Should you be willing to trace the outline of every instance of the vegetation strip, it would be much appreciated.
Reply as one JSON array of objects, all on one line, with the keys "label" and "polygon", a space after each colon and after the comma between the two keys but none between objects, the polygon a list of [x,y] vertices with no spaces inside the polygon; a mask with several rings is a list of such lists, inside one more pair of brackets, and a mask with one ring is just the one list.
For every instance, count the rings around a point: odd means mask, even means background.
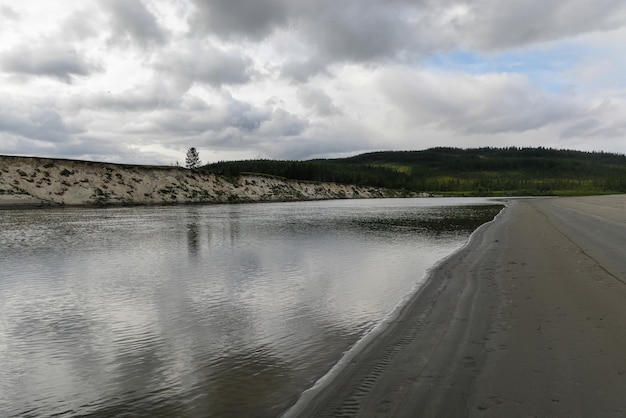
[{"label": "vegetation strip", "polygon": [[236,175],[242,172],[253,172],[300,180],[329,181],[345,184],[380,187],[404,191],[406,195],[417,193],[456,195],[498,196],[507,195],[578,195],[619,193],[626,192],[626,156],[619,154],[574,151],[539,148],[513,148],[482,148],[476,149],[434,148],[422,151],[396,151],[368,153],[347,158],[298,161],[254,160],[220,162],[208,165],[203,168],[214,173]]}]

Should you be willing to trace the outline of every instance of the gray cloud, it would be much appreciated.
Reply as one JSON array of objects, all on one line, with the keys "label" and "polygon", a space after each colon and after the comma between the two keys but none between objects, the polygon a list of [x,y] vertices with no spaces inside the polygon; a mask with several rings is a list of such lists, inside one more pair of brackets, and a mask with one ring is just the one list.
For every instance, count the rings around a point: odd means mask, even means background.
[{"label": "gray cloud", "polygon": [[266,110],[256,108],[250,104],[242,101],[237,100],[231,97],[228,101],[226,107],[226,116],[225,121],[227,126],[250,132],[258,129],[262,123],[270,119],[270,116]]},{"label": "gray cloud", "polygon": [[321,73],[327,73],[326,68],[329,64],[329,61],[327,57],[312,57],[312,59],[289,61],[282,66],[282,75],[289,79],[302,83],[306,82],[312,77]]},{"label": "gray cloud", "polygon": [[365,61],[393,56],[399,51],[407,48],[415,33],[411,31],[411,24],[407,19],[411,14],[406,13],[411,11],[402,1],[356,0],[336,1],[324,0],[321,7],[317,7],[319,3],[303,2],[301,13],[298,17],[298,22],[306,39],[316,48],[318,54],[325,56],[332,61]]},{"label": "gray cloud", "polygon": [[177,84],[157,79],[153,79],[142,85],[120,92],[98,92],[77,94],[61,100],[62,105],[69,111],[77,112],[86,109],[92,111],[143,112],[148,110],[169,109],[174,109],[180,107],[182,95],[187,89],[180,90]]},{"label": "gray cloud", "polygon": [[286,60],[284,74],[297,80],[305,80],[335,62],[375,60],[395,56],[410,46],[414,35],[407,11],[412,7],[409,0],[346,0],[342,1],[322,0],[314,2],[283,0],[260,0],[253,2],[245,0],[195,0],[196,12],[190,20],[193,28],[197,31],[216,35],[226,40],[242,38],[258,42],[270,36],[278,29],[287,30],[296,40],[306,43],[307,55],[297,60]]},{"label": "gray cloud", "polygon": [[304,159],[351,155],[357,152],[365,152],[381,148],[374,146],[375,142],[371,132],[359,124],[345,120],[341,120],[336,124],[330,125],[320,124],[309,126],[306,132],[296,138],[285,138],[269,141],[259,144],[258,148],[271,158],[288,159]]},{"label": "gray cloud", "polygon": [[245,0],[194,0],[196,12],[191,19],[192,26],[196,29],[225,38],[244,37],[257,42],[272,34],[276,29],[286,28],[300,36],[307,36],[318,52],[358,59],[386,55],[412,35],[405,30],[409,25],[407,12],[420,7],[411,0],[347,0],[340,2],[329,0],[322,0],[314,2],[286,0],[260,0],[253,2]]},{"label": "gray cloud", "polygon": [[272,112],[270,119],[263,122],[259,129],[259,134],[275,137],[291,137],[300,135],[305,131],[308,125],[308,122],[302,118],[286,111],[284,109],[278,108]]},{"label": "gray cloud", "polygon": [[44,144],[40,141],[29,138],[21,138],[12,145],[10,141],[0,141],[0,153],[14,155],[44,156],[54,158],[65,158],[96,161],[121,162],[145,164],[152,164],[158,163],[168,164],[173,162],[154,152],[137,153],[131,146],[114,138],[107,138],[102,136],[86,135],[79,135],[68,142]]},{"label": "gray cloud", "polygon": [[[591,112],[588,118],[572,123],[563,130],[561,134],[562,139],[582,138],[587,140],[592,139],[616,139],[621,141],[626,133],[626,123],[618,115],[623,115],[623,109],[615,109],[616,106],[610,106],[603,105]],[[609,114],[613,112],[613,117]]]},{"label": "gray cloud", "polygon": [[453,74],[443,74],[439,75],[419,73],[410,74],[400,71],[392,71],[381,77],[380,84],[382,91],[404,112],[411,123],[436,125],[465,134],[495,134],[509,132],[523,132],[574,119],[588,111],[572,99],[561,98],[536,90],[521,77],[511,75],[461,76]]},{"label": "gray cloud", "polygon": [[584,0],[558,0],[547,2],[531,2],[524,0],[481,0],[472,5],[470,15],[460,26],[459,34],[469,40],[470,45],[487,50],[521,46],[558,39],[590,32],[607,31],[622,27],[626,24],[626,4],[620,0],[600,0],[592,2]]},{"label": "gray cloud", "polygon": [[128,123],[125,128],[125,132],[138,133],[149,133],[153,135],[162,135],[166,137],[185,137],[210,133],[211,135],[228,130],[234,130],[243,134],[257,133],[264,123],[272,120],[272,111],[256,107],[246,102],[238,100],[225,93],[223,94],[219,103],[210,105],[198,98],[186,94],[178,105],[168,108],[154,109],[139,120]]},{"label": "gray cloud", "polygon": [[324,116],[341,115],[342,111],[334,105],[331,98],[321,89],[313,87],[304,87],[299,89],[297,94],[298,98],[303,105],[314,112],[317,116]]},{"label": "gray cloud", "polygon": [[612,30],[626,25],[626,4],[620,0],[601,0],[594,2],[583,0],[556,0],[548,3],[523,0],[476,0],[464,3],[453,0],[342,0],[297,1],[289,0],[262,0],[251,2],[244,0],[195,0],[196,12],[191,18],[192,26],[197,30],[215,35],[226,40],[242,37],[254,42],[268,38],[278,30],[287,31],[293,39],[307,46],[297,48],[298,59],[285,59],[283,74],[299,81],[304,81],[335,63],[358,62],[415,61],[433,53],[458,48],[471,48],[485,51],[524,46],[591,32]]},{"label": "gray cloud", "polygon": [[164,138],[159,140],[172,146],[193,143],[200,147],[204,146],[212,149],[233,150],[242,148],[271,150],[275,144],[297,142],[310,126],[306,119],[280,108],[258,107],[223,93],[221,103],[201,106],[196,104],[191,108],[170,109],[151,113],[143,117],[141,122],[129,123],[124,128],[125,132],[144,135],[157,135]]},{"label": "gray cloud", "polygon": [[314,75],[323,72],[332,64],[351,62],[366,63],[400,59],[406,54],[420,56],[426,51],[432,49],[430,44],[422,41],[422,34],[427,35],[427,39],[439,39],[432,36],[431,28],[417,23],[420,14],[428,12],[419,3],[402,0],[383,1],[377,0],[347,0],[339,2],[330,0],[323,0],[318,2],[300,2],[297,7],[290,7],[289,25],[285,29],[293,32],[297,39],[307,45],[308,55],[294,60],[287,60],[283,68],[283,74],[297,81],[305,81]]},{"label": "gray cloud", "polygon": [[277,108],[272,111],[261,111],[269,117],[262,122],[257,130],[248,131],[225,125],[220,130],[208,131],[204,132],[195,139],[188,139],[204,148],[219,151],[251,151],[256,158],[304,159],[317,157],[346,155],[357,150],[372,150],[371,133],[359,123],[342,120],[330,124],[320,123],[313,124],[308,121],[281,108]]},{"label": "gray cloud", "polygon": [[35,76],[42,76],[55,78],[66,83],[71,83],[74,76],[86,76],[101,69],[98,65],[88,62],[77,52],[75,48],[58,44],[49,44],[43,43],[33,47],[23,45],[16,47],[0,56],[0,62],[4,70],[12,73]]},{"label": "gray cloud", "polygon": [[4,18],[15,21],[19,21],[20,17],[19,14],[9,7],[3,4],[0,8],[0,13]]},{"label": "gray cloud", "polygon": [[168,33],[160,26],[155,17],[146,7],[142,1],[138,0],[102,0],[101,5],[110,14],[110,21],[113,31],[112,36],[112,40],[116,42],[134,42],[143,47],[165,44],[169,37]]},{"label": "gray cloud", "polygon": [[0,133],[3,133],[45,142],[57,144],[70,141],[72,136],[83,131],[79,127],[66,123],[63,117],[57,110],[46,105],[30,105],[11,100],[5,97],[5,101],[0,105]]},{"label": "gray cloud", "polygon": [[258,40],[271,34],[276,27],[287,23],[288,15],[286,0],[192,0],[198,12],[192,17],[190,22],[195,31],[205,33],[212,33],[227,39],[240,37]]},{"label": "gray cloud", "polygon": [[601,122],[595,118],[588,118],[576,122],[572,124],[562,131],[561,138],[584,137],[588,136],[597,129],[601,127]]},{"label": "gray cloud", "polygon": [[[619,54],[626,21],[626,4],[621,0],[555,0],[548,3],[528,0],[222,0],[104,0],[93,2],[68,2],[68,8],[30,8],[11,2],[11,8],[0,5],[2,44],[0,48],[0,82],[5,95],[0,106],[0,150],[38,150],[48,155],[127,160],[171,158],[174,153],[196,145],[205,153],[292,158],[322,157],[380,149],[401,149],[440,145],[474,146],[499,144],[516,145],[605,143],[613,150],[626,151],[619,140],[625,132],[622,75],[624,63]],[[68,84],[28,79],[35,77],[51,78]]]},{"label": "gray cloud", "polygon": [[98,34],[98,29],[104,22],[93,9],[86,8],[72,13],[61,23],[59,33],[57,36],[60,38],[71,39],[75,41],[82,41],[95,36]]},{"label": "gray cloud", "polygon": [[158,70],[166,72],[172,77],[178,79],[180,84],[190,86],[195,82],[205,83],[215,87],[219,87],[226,84],[243,84],[249,82],[253,71],[253,63],[251,59],[237,52],[222,50],[208,46],[193,43],[185,47],[164,53],[155,66]]},{"label": "gray cloud", "polygon": [[46,155],[85,160],[98,161],[123,162],[141,164],[153,164],[157,163],[166,164],[170,164],[174,162],[158,153],[149,151],[139,153],[132,147],[138,143],[131,144],[106,135],[78,135],[72,142],[60,144],[51,149],[45,151]]}]

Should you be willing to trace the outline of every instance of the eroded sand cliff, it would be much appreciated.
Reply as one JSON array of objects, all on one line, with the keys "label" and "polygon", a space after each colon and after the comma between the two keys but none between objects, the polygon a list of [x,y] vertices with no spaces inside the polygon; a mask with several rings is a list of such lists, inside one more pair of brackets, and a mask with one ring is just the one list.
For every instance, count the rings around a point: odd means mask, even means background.
[{"label": "eroded sand cliff", "polygon": [[383,189],[352,186],[332,183],[303,182],[258,175],[242,175],[234,177],[227,177],[180,167],[129,165],[83,161],[30,157],[0,156],[0,206],[41,206],[80,205],[93,206],[147,204],[248,202],[312,200],[348,198],[377,198],[386,196]]}]

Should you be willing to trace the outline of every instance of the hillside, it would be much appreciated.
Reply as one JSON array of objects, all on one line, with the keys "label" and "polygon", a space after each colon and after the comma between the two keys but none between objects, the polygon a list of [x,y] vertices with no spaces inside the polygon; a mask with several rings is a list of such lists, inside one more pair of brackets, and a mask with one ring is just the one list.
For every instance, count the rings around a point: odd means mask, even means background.
[{"label": "hillside", "polygon": [[594,194],[626,192],[626,156],[618,154],[586,152],[537,148],[484,148],[474,149],[435,148],[422,151],[393,151],[368,153],[348,158],[299,161],[252,160],[244,161],[220,162],[204,167],[209,172],[235,174],[241,172],[263,173],[301,180],[333,181],[344,184],[381,187],[412,192],[479,195],[547,195]]},{"label": "hillside", "polygon": [[259,175],[222,176],[202,171],[184,169],[180,167],[129,165],[71,160],[7,156],[0,156],[0,207],[49,206],[77,205],[90,206],[192,203],[211,203],[312,200],[346,198],[376,198],[385,196],[385,190],[371,187],[359,187],[329,183],[288,180]]}]

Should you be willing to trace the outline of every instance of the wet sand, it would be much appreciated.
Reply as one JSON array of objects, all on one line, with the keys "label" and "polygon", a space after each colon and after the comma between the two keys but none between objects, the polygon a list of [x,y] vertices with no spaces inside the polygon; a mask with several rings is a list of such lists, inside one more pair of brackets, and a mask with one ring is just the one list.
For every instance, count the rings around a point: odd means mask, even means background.
[{"label": "wet sand", "polygon": [[306,395],[285,416],[311,417],[623,417],[626,412],[626,196],[603,197],[516,200],[511,202],[495,221],[480,228],[473,236],[469,244],[435,269],[426,284],[391,324],[352,358],[333,379]]}]

